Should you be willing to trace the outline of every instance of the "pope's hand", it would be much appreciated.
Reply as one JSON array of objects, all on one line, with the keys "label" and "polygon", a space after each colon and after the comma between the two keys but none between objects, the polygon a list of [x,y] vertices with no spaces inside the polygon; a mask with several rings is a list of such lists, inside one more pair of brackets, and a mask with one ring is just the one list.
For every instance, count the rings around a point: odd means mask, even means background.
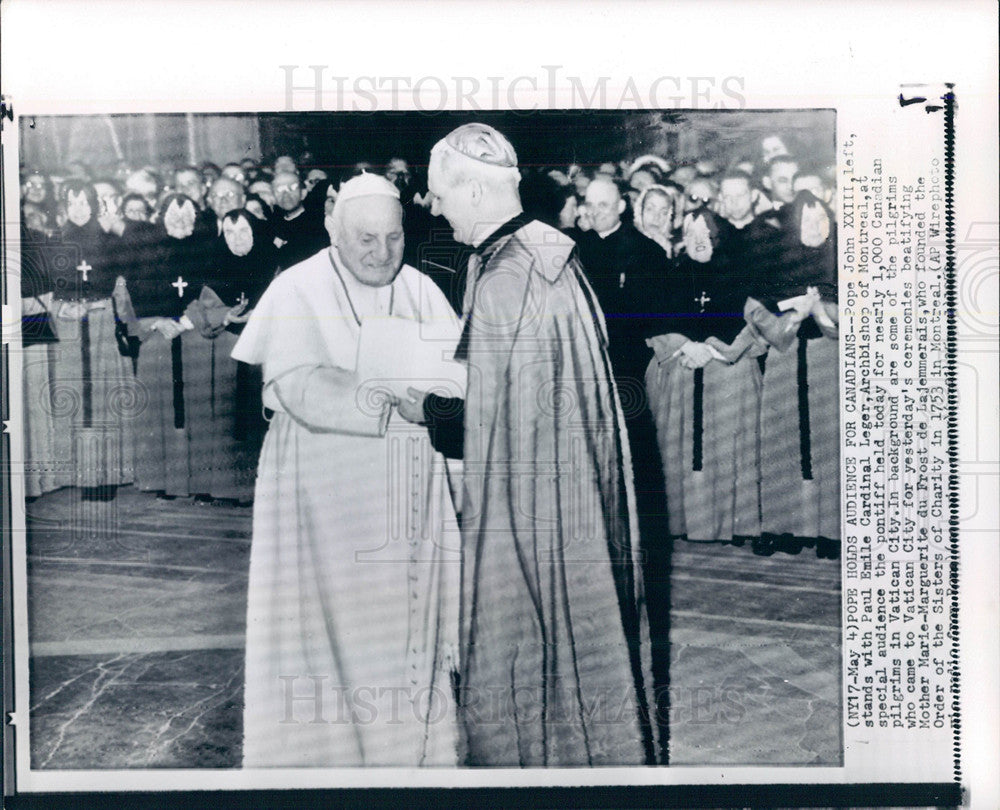
[{"label": "pope's hand", "polygon": [[397,404],[397,409],[401,416],[408,421],[415,424],[425,424],[424,411],[424,404],[427,393],[411,387],[407,388],[407,396],[398,400]]}]

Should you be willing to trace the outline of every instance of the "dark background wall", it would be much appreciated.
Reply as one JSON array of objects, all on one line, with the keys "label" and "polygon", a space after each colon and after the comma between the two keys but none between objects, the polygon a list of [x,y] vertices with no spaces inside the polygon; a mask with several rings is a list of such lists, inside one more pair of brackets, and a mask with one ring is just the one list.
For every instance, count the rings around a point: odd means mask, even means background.
[{"label": "dark background wall", "polygon": [[511,139],[523,165],[596,164],[652,152],[676,161],[700,158],[714,158],[724,165],[743,156],[757,158],[759,139],[775,132],[791,137],[801,154],[832,164],[834,156],[834,111],[828,110],[759,111],[560,111],[508,112],[447,112],[434,114],[413,112],[341,113],[192,114],[88,116],[56,116],[21,119],[21,165],[54,171],[72,161],[82,161],[98,171],[124,160],[133,166],[196,163],[210,160],[219,164],[247,157],[273,159],[277,154],[311,152],[314,166],[341,168],[365,160],[381,165],[391,156],[405,157],[416,167],[424,166],[431,145],[458,124],[476,120],[496,125]]}]

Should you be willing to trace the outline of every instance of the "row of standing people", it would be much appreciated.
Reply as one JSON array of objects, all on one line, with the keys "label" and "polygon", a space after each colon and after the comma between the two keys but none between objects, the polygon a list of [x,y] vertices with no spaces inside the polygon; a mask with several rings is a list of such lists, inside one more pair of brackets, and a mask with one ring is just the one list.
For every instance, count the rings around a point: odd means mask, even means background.
[{"label": "row of standing people", "polygon": [[[646,188],[636,201],[634,222],[625,219],[626,203],[617,184],[600,177],[589,184],[585,203],[592,227],[575,235],[582,263],[606,314],[612,364],[626,413],[643,537],[681,537],[695,541],[752,542],[755,553],[767,554],[815,544],[818,556],[836,556],[839,536],[839,473],[836,230],[832,212],[821,197],[806,189],[759,215],[727,217],[704,204],[689,207],[673,228],[677,196],[658,184]],[[749,178],[736,172],[722,181],[723,188],[751,199]]]},{"label": "row of standing people", "polygon": [[[828,542],[839,536],[836,434],[836,264],[833,216],[822,200],[808,195],[754,216],[750,182],[736,172],[722,178],[717,206],[679,196],[675,187],[649,183],[635,201],[633,226],[620,190],[600,173],[585,188],[587,229],[568,227],[606,314],[614,368],[625,402],[635,402],[628,421],[640,503],[650,536],[666,534],[697,540],[754,540],[755,549],[767,553],[779,536]],[[254,460],[263,428],[253,369],[230,360],[228,352],[254,303],[275,273],[323,247],[326,237],[322,224],[329,183],[307,190],[292,171],[280,171],[271,186],[277,200],[264,219],[241,208],[248,199],[238,179],[223,177],[202,194],[163,197],[154,223],[128,220],[120,235],[97,225],[102,205],[88,184],[69,180],[64,192],[68,218],[57,239],[24,230],[24,311],[48,314],[60,342],[26,348],[27,492],[32,496],[73,482],[96,494],[127,482],[171,495],[202,494],[246,500],[251,496]],[[428,252],[411,237],[406,248],[411,262],[426,270]],[[431,226],[413,203],[408,225]],[[656,354],[647,374],[648,344]],[[734,216],[738,196],[749,202]]]},{"label": "row of standing people", "polygon": [[117,229],[99,220],[104,207],[91,183],[69,180],[63,190],[67,219],[56,234],[47,233],[26,218],[21,231],[22,296],[24,319],[25,487],[29,498],[67,485],[79,485],[87,498],[111,498],[117,486],[129,483],[170,496],[194,494],[245,501],[252,499],[254,470],[264,428],[257,371],[228,356],[247,316],[279,268],[298,261],[298,253],[314,253],[323,238],[323,196],[317,194],[308,209],[299,204],[294,237],[283,216],[264,220],[242,207],[247,200],[238,185],[224,177],[212,185],[204,209],[193,198],[175,192],[162,199],[154,222],[125,218]]}]

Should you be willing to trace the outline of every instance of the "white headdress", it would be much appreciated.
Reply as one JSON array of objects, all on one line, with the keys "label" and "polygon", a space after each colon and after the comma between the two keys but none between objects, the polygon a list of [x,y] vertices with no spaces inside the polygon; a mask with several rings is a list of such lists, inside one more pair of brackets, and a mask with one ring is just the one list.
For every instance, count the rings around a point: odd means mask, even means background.
[{"label": "white headdress", "polygon": [[637,171],[647,166],[653,165],[664,175],[669,174],[671,169],[669,162],[659,156],[651,154],[646,154],[635,159],[629,168],[627,173],[629,177]]},{"label": "white headdress", "polygon": [[342,183],[336,196],[330,216],[334,223],[338,223],[342,220],[344,206],[349,200],[371,196],[385,196],[400,200],[400,192],[395,185],[382,176],[365,172]]}]

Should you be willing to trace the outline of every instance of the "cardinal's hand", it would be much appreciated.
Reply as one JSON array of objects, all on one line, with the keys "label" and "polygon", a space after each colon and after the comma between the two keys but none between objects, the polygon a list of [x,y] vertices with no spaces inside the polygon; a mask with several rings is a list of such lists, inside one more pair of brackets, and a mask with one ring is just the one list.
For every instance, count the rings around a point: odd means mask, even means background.
[{"label": "cardinal's hand", "polygon": [[398,411],[403,418],[412,423],[421,425],[426,423],[424,412],[424,404],[427,393],[419,390],[412,387],[408,387],[406,397],[400,399],[395,403]]}]

